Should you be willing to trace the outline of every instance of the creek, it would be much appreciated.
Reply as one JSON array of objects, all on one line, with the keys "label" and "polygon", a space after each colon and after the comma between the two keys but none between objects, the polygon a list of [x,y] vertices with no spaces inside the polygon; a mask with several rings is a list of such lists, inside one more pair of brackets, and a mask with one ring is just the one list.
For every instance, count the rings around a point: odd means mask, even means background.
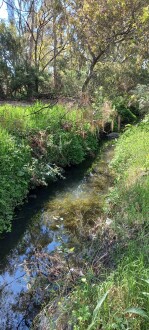
[{"label": "creek", "polygon": [[[106,146],[94,161],[90,160],[83,162],[80,166],[72,168],[66,171],[64,180],[59,180],[44,188],[39,188],[29,200],[17,213],[13,222],[12,232],[4,235],[0,241],[0,330],[26,330],[31,328],[32,321],[41,308],[41,303],[50,296],[50,289],[49,278],[47,279],[47,267],[45,261],[53,252],[58,250],[62,246],[65,248],[70,248],[75,245],[75,240],[77,236],[77,232],[83,233],[85,226],[91,226],[95,222],[101,211],[103,199],[111,183],[111,179],[108,168],[108,164],[112,157],[113,153],[113,146]],[[40,284],[35,286],[35,279],[39,277],[39,273],[44,274],[46,280]]]}]

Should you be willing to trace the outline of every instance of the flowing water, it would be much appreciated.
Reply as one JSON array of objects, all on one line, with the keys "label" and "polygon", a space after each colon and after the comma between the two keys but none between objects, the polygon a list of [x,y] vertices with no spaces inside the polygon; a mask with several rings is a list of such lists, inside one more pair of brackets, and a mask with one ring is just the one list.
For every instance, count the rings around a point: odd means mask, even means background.
[{"label": "flowing water", "polygon": [[[13,223],[13,228],[11,233],[4,235],[0,242],[0,330],[30,329],[33,318],[37,314],[41,307],[41,301],[45,299],[46,294],[47,282],[40,284],[34,288],[34,284],[40,272],[45,273],[45,279],[47,270],[43,260],[54,251],[63,246],[71,246],[71,241],[78,229],[83,231],[85,226],[91,226],[99,215],[100,213],[103,196],[107,191],[111,179],[108,170],[108,165],[113,153],[113,147],[106,147],[93,163],[91,171],[91,161],[86,161],[80,166],[72,168],[66,172],[66,179],[55,182],[43,189],[39,189],[20,210],[18,211]],[[48,289],[48,295],[50,294]]]}]

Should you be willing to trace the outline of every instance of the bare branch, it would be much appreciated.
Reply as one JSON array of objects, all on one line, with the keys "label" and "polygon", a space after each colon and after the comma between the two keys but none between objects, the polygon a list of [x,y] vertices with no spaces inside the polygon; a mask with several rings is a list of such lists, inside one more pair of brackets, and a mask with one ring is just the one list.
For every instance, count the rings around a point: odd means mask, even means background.
[{"label": "bare branch", "polygon": [[56,55],[51,58],[46,64],[46,66],[45,64],[41,72],[45,72],[44,71],[46,68],[54,59],[55,58],[64,50],[67,43],[67,41],[56,54]]},{"label": "bare branch", "polygon": [[27,117],[33,115],[34,115],[46,109],[50,108],[51,109],[57,104],[58,100],[58,97],[53,104],[50,104],[41,108],[34,112],[28,115],[27,115],[23,117]]}]

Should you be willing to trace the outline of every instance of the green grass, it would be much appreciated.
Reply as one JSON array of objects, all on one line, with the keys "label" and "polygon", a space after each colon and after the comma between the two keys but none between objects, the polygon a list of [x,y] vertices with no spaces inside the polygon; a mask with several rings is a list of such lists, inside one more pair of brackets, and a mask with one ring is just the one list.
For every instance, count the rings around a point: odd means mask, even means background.
[{"label": "green grass", "polygon": [[[119,266],[118,269],[110,274],[105,281],[100,284],[94,283],[92,278],[88,275],[85,282],[78,285],[76,290],[66,299],[59,305],[61,313],[53,329],[64,329],[59,326],[61,325],[68,324],[73,325],[73,330],[93,330],[102,329],[107,330],[118,329],[147,330],[149,323],[149,296],[148,298],[149,290],[149,274],[146,268],[142,255],[134,256],[134,252],[132,257],[125,257]],[[134,307],[135,309],[135,313],[127,312],[128,309]],[[142,316],[140,311],[144,311],[144,315]]]},{"label": "green grass", "polygon": [[119,175],[117,178],[118,181],[119,176],[121,180],[123,177],[125,181],[125,186],[131,185],[138,181],[138,178],[148,173],[149,169],[149,122],[146,116],[146,119],[136,126],[128,128],[119,141],[118,141],[116,149],[115,157],[113,160],[112,164],[115,169]]},{"label": "green grass", "polygon": [[59,128],[64,125],[68,124],[73,129],[78,129],[79,132],[86,129],[86,130],[90,129],[90,124],[89,116],[87,116],[87,119],[83,109],[68,109],[61,105],[56,105],[52,107],[45,105],[39,102],[36,103],[36,104],[28,106],[13,106],[8,104],[0,106],[0,126],[15,134],[23,132],[26,133],[29,129],[29,131],[33,130],[46,129],[55,132],[55,128]]}]

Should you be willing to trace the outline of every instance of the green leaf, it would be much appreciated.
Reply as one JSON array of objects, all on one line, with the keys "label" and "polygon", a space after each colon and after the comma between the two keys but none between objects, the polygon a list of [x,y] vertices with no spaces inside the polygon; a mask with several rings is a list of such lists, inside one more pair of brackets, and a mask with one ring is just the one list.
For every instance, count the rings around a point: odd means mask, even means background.
[{"label": "green leaf", "polygon": [[149,292],[142,292],[143,295],[149,297]]},{"label": "green leaf", "polygon": [[100,308],[104,302],[109,292],[109,289],[98,302],[93,312],[93,317],[92,322],[87,329],[88,330],[92,330],[90,329],[94,326],[98,313]]},{"label": "green leaf", "polygon": [[18,177],[24,176],[24,172],[23,171],[19,171],[17,175],[20,176]]},{"label": "green leaf", "polygon": [[149,319],[149,318],[145,311],[140,308],[132,307],[130,308],[129,308],[124,312],[126,313],[130,313],[138,315],[144,318],[145,318]]},{"label": "green leaf", "polygon": [[70,254],[71,253],[74,252],[75,247],[73,247],[69,249]]},{"label": "green leaf", "polygon": [[86,278],[83,277],[82,279],[81,277],[81,281],[84,283],[85,283],[87,282]]},{"label": "green leaf", "polygon": [[96,316],[101,306],[105,300],[109,292],[110,291],[107,291],[100,300],[99,300],[97,305],[93,312],[93,315]]}]

